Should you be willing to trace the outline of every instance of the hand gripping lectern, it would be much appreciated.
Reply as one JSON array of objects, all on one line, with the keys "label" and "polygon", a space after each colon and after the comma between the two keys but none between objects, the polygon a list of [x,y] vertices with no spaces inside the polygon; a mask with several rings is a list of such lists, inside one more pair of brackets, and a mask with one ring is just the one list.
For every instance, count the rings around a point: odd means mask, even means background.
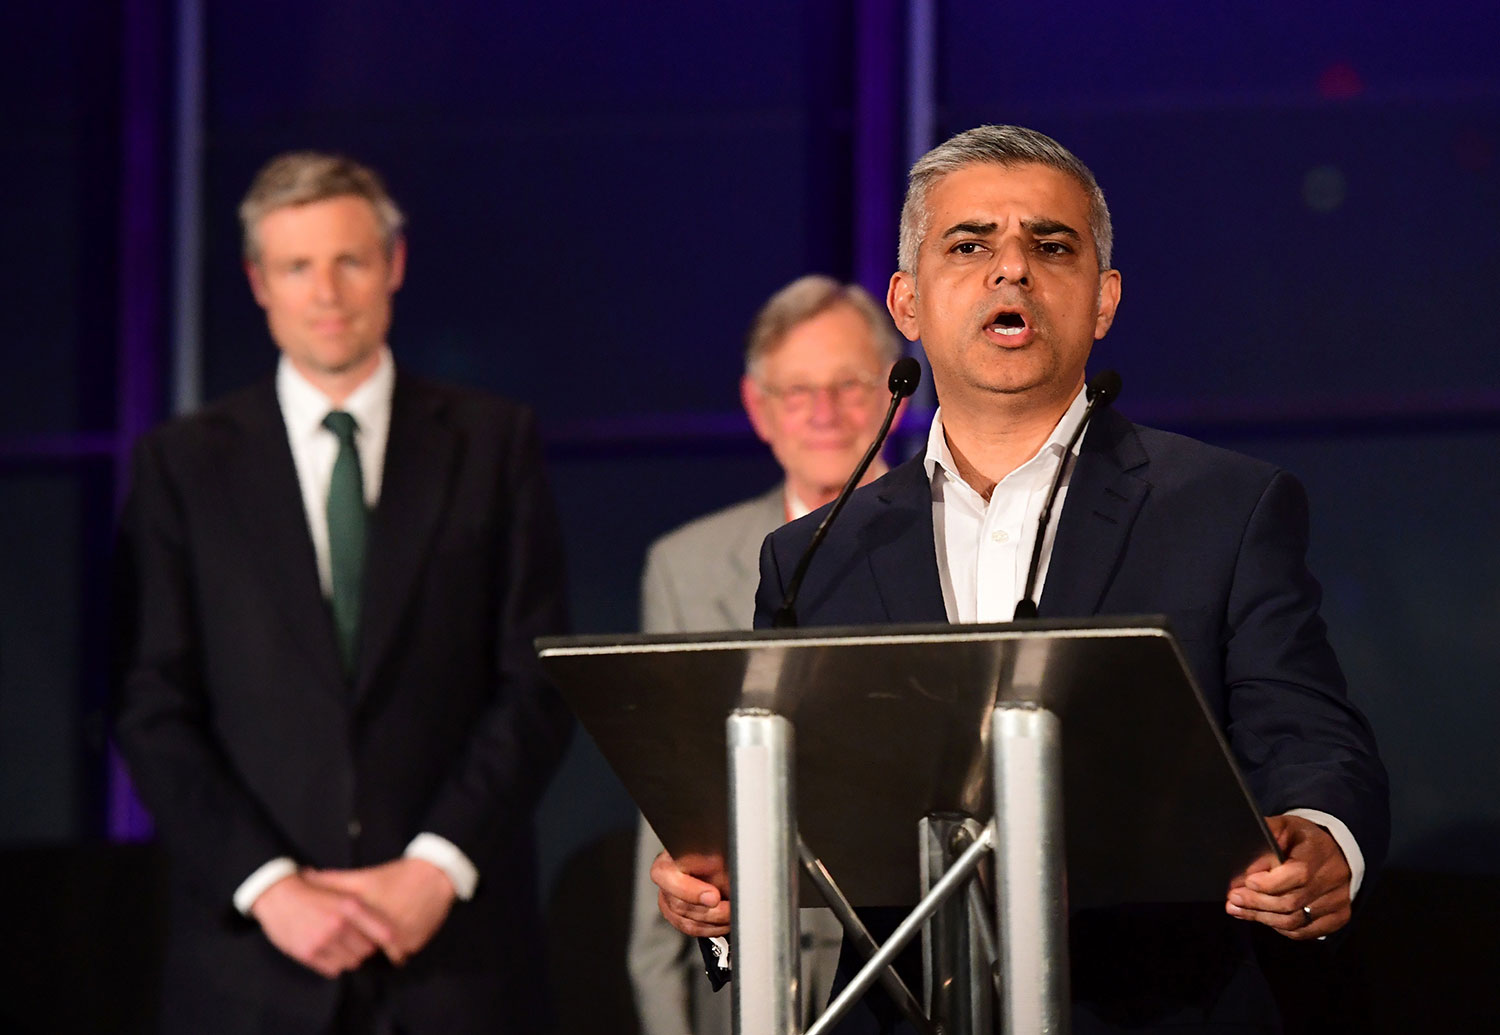
[{"label": "hand gripping lectern", "polygon": [[[689,635],[545,638],[537,646],[546,670],[673,856],[701,852],[725,854],[731,871],[734,1017],[737,1035],[799,1035],[798,903],[830,905],[869,963],[805,1033],[827,1033],[870,986],[880,981],[919,1032],[972,1035],[1066,1032],[1069,1024],[1068,909],[1126,903],[1221,901],[1232,876],[1275,845],[1163,618],[1149,617],[988,625],[833,628]],[[883,945],[875,945],[854,910],[876,906],[912,909]],[[891,963],[919,935],[925,964],[921,1000],[902,982]]]}]

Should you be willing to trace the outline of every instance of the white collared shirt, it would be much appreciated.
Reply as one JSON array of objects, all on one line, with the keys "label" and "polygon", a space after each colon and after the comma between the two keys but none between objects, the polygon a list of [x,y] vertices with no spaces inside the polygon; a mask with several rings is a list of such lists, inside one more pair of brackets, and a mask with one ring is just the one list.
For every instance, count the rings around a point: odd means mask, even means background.
[{"label": "white collared shirt", "polygon": [[[283,354],[276,373],[275,387],[300,487],[308,526],[316,557],[320,584],[325,598],[331,596],[332,579],[327,517],[327,498],[338,447],[338,437],[321,423],[334,408],[327,397],[298,371]],[[336,408],[352,415],[356,423],[355,441],[361,468],[365,501],[372,511],[379,501],[395,381],[394,364],[388,348],[382,346],[377,369]],[[417,834],[403,852],[404,857],[421,858],[442,870],[449,878],[460,901],[471,899],[478,883],[478,871],[466,854],[449,840],[427,831]],[[235,891],[232,902],[238,911],[247,916],[256,899],[274,884],[298,871],[298,863],[290,857],[276,857],[257,868]]]},{"label": "white collared shirt", "polygon": [[[1082,389],[1036,454],[997,483],[988,500],[961,478],[946,439],[939,407],[932,420],[924,463],[932,488],[934,538],[946,613],[950,622],[969,623],[1010,621],[1022,594],[1043,506],[1067,444],[1088,403]],[[1039,601],[1076,451],[1071,452],[1045,536],[1032,599]]]}]

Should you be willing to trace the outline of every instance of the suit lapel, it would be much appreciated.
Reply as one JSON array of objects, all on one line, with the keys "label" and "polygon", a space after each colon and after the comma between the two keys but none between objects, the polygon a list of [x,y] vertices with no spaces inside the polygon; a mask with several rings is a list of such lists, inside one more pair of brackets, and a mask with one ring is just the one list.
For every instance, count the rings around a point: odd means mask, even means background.
[{"label": "suit lapel", "polygon": [[1149,459],[1132,424],[1112,410],[1105,410],[1095,417],[1085,437],[1067,492],[1037,613],[1044,618],[1083,617],[1096,614],[1128,539],[1130,529],[1151,487],[1143,474]]},{"label": "suit lapel", "polygon": [[728,573],[714,602],[720,616],[728,623],[723,628],[748,628],[753,617],[755,596],[759,583],[759,557],[762,544],[767,534],[785,522],[785,488],[779,486],[756,500],[753,506],[746,509],[728,555]]},{"label": "suit lapel", "polygon": [[256,559],[255,569],[263,574],[270,602],[306,651],[323,681],[334,693],[342,693],[345,686],[331,615],[319,585],[316,560],[294,462],[272,380],[250,390],[242,402],[229,409],[240,425],[228,451],[223,469],[247,545]]},{"label": "suit lapel", "polygon": [[392,412],[380,493],[368,544],[363,589],[361,629],[356,671],[356,697],[362,697],[390,644],[410,597],[438,521],[448,504],[451,475],[458,453],[457,437],[442,417],[443,400],[398,372],[392,398]]},{"label": "suit lapel", "polygon": [[931,487],[921,453],[891,471],[877,488],[876,505],[880,509],[863,529],[871,571],[888,620],[893,623],[934,623],[948,620],[938,573],[933,524]]}]

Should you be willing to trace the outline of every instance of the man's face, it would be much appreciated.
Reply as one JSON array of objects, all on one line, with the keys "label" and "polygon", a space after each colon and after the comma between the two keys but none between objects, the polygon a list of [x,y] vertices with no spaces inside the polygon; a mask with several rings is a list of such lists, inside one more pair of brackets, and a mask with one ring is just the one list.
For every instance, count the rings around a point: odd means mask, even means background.
[{"label": "man's face", "polygon": [[1108,333],[1121,293],[1117,271],[1099,272],[1084,188],[1065,173],[1035,163],[1009,167],[986,163],[967,166],[945,176],[932,187],[927,200],[930,222],[918,254],[915,276],[898,272],[892,279],[888,303],[898,328],[910,339],[922,338],[941,404],[985,413],[1003,396],[1049,407],[1066,406],[1082,384],[1092,343]]},{"label": "man's face", "polygon": [[392,296],[401,284],[405,258],[404,243],[398,240],[387,256],[374,207],[362,197],[346,196],[275,209],[262,218],[255,230],[261,258],[245,265],[254,296],[266,313],[271,335],[288,359],[313,382],[373,370],[390,324]]},{"label": "man's face", "polygon": [[758,436],[770,446],[797,497],[807,506],[819,506],[836,495],[873,439],[884,416],[884,386],[890,366],[881,360],[872,329],[855,308],[842,302],[793,327],[780,344],[762,358],[757,377],[742,380],[742,399]]}]

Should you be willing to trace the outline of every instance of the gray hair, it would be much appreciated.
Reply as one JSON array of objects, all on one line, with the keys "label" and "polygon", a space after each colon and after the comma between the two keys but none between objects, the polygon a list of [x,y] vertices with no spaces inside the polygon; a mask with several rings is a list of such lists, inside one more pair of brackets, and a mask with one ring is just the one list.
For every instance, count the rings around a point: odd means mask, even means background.
[{"label": "gray hair", "polygon": [[404,216],[387,191],[379,175],[370,168],[343,156],[314,151],[296,151],[278,155],[259,170],[239,208],[243,237],[243,256],[249,262],[259,262],[260,253],[256,230],[261,220],[274,210],[345,196],[364,198],[374,209],[388,256],[402,232]]},{"label": "gray hair", "polygon": [[914,274],[919,249],[930,227],[927,200],[935,184],[947,175],[969,165],[985,163],[1009,167],[1028,164],[1044,165],[1071,176],[1088,194],[1088,221],[1101,271],[1110,269],[1113,235],[1110,215],[1103,193],[1091,171],[1077,157],[1052,138],[1028,128],[1009,125],[983,125],[958,134],[924,154],[911,168],[900,223],[898,264],[901,271]]},{"label": "gray hair", "polygon": [[851,306],[865,321],[871,330],[877,354],[887,363],[894,363],[902,354],[901,342],[886,310],[863,288],[856,284],[844,284],[828,276],[813,274],[796,279],[773,294],[757,313],[749,329],[745,354],[745,373],[757,378],[762,360],[782,342],[792,329],[841,303]]}]

